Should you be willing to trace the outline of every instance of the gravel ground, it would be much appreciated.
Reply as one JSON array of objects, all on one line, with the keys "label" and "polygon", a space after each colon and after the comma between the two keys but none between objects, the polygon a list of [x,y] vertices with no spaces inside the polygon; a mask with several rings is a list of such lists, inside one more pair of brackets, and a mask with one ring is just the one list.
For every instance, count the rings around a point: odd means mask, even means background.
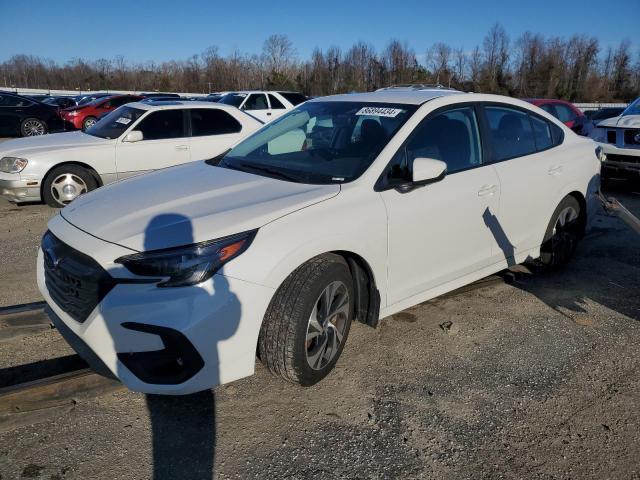
[{"label": "gravel ground", "polygon": [[[500,274],[503,281],[469,292],[438,298],[385,319],[376,330],[355,324],[336,371],[318,385],[304,390],[272,377],[258,364],[255,376],[192,397],[153,397],[122,391],[78,403],[74,408],[44,416],[41,422],[0,434],[0,478],[93,479],[259,478],[264,479],[461,478],[640,479],[640,268],[640,240],[618,220],[600,215],[592,233],[581,243],[574,261],[562,272],[546,274],[522,268]],[[40,235],[53,211],[41,205],[19,207],[0,202],[1,306],[39,300],[34,277],[34,259]],[[70,350],[52,329],[0,347],[0,377],[15,366],[70,354]],[[615,195],[636,214],[640,214],[640,193],[625,191]]]}]

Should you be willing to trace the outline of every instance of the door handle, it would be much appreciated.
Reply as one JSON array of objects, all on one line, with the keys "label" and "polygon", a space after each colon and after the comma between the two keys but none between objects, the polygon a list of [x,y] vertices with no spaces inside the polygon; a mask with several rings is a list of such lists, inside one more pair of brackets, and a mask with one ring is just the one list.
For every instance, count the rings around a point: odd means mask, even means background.
[{"label": "door handle", "polygon": [[497,192],[498,188],[497,185],[483,185],[479,191],[478,192],[478,196],[483,197],[492,195]]},{"label": "door handle", "polygon": [[562,165],[557,165],[555,166],[551,166],[548,170],[548,174],[553,176],[558,175],[562,173],[563,169]]},{"label": "door handle", "polygon": [[176,150],[180,150],[185,151],[183,150],[187,150],[190,148],[186,145],[180,145],[175,147]]},{"label": "door handle", "polygon": [[268,117],[269,116],[273,114],[271,112],[267,112]]}]

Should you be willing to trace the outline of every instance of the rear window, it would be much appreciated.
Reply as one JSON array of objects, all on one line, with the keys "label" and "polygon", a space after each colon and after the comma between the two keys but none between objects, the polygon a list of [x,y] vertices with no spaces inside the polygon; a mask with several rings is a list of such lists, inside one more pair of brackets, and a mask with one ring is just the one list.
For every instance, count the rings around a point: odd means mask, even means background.
[{"label": "rear window", "polygon": [[240,132],[242,128],[240,123],[231,115],[223,110],[215,109],[190,109],[191,119],[192,137],[227,134]]},{"label": "rear window", "polygon": [[281,95],[294,106],[298,105],[303,102],[307,101],[308,98],[304,95],[299,93],[293,92],[277,92]]}]

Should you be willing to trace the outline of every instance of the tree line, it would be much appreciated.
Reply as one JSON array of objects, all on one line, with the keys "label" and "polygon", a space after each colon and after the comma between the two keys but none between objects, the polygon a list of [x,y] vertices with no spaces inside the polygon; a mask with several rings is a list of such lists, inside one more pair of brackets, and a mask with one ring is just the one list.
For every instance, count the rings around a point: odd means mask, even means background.
[{"label": "tree line", "polygon": [[411,83],[439,84],[466,91],[504,94],[517,97],[536,97],[559,98],[580,102],[630,101],[640,95],[640,52],[634,54],[630,40],[622,40],[617,46],[602,48],[597,38],[585,35],[574,35],[567,39],[526,32],[513,41],[501,25],[496,24],[487,32],[481,44],[470,50],[455,48],[439,41],[419,53],[406,42],[392,40],[379,52],[369,43],[359,42],[345,50],[333,45],[325,49],[316,48],[308,59],[299,59],[294,46],[286,35],[272,35],[265,40],[261,54],[246,54],[236,50],[225,56],[214,46],[185,60],[174,60],[162,62],[130,63],[122,56],[91,61],[75,58],[63,64],[32,55],[18,54],[0,64],[0,80],[6,87],[39,88],[43,89],[164,91],[203,93],[242,89],[291,89],[315,96],[356,91],[369,91],[389,85]]}]

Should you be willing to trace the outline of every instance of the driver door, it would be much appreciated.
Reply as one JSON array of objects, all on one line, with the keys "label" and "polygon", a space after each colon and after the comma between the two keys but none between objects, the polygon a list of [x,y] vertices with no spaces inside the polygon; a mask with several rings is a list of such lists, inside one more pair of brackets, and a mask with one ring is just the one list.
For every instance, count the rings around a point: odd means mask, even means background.
[{"label": "driver door", "polygon": [[[381,195],[386,207],[388,220],[388,304],[391,305],[440,286],[447,290],[447,284],[479,270],[489,265],[495,239],[488,227],[488,222],[493,222],[498,212],[500,190],[498,178],[493,165],[484,164],[476,113],[472,105],[450,107],[430,115],[417,127],[391,162],[380,181]],[[413,160],[419,157],[435,158],[447,163],[447,174],[443,181],[405,191],[396,187],[410,180]]]},{"label": "driver door", "polygon": [[116,161],[118,180],[149,171],[189,162],[191,158],[190,153],[189,138],[187,137],[186,118],[182,109],[156,110],[139,120],[141,121],[132,129],[142,131],[143,140],[136,142],[129,142],[119,141],[116,150]]}]

